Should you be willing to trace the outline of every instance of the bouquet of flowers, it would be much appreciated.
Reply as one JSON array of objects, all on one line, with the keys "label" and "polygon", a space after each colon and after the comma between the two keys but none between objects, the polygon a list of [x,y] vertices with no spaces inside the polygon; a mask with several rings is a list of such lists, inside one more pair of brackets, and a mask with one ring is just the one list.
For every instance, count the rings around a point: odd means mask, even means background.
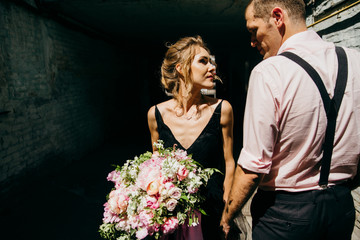
[{"label": "bouquet of flowers", "polygon": [[101,237],[111,240],[144,239],[147,235],[157,239],[164,235],[172,233],[178,226],[184,224],[187,219],[189,226],[195,226],[199,223],[195,211],[207,214],[201,209],[200,205],[204,198],[199,191],[200,187],[206,185],[210,177],[218,169],[212,168],[203,169],[200,164],[193,160],[187,152],[176,147],[164,149],[163,143],[160,139],[155,145],[158,150],[156,153],[147,152],[132,160],[128,160],[123,166],[116,166],[115,170],[110,172],[107,179],[115,184],[114,188],[107,197],[108,201],[104,205],[104,213],[103,222],[99,230]]}]

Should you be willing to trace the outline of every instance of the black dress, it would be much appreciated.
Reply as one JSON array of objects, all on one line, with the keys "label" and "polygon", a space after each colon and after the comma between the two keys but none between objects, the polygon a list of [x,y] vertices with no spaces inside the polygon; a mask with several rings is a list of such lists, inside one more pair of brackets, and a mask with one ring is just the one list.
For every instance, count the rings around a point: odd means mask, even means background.
[{"label": "black dress", "polygon": [[215,172],[211,177],[205,189],[203,189],[206,199],[202,207],[208,215],[206,216],[202,215],[201,225],[202,223],[203,235],[205,240],[220,239],[221,230],[219,226],[224,206],[223,197],[223,186],[225,170],[225,165],[223,149],[222,130],[220,123],[222,100],[217,106],[213,114],[208,123],[198,137],[190,147],[186,149],[179,143],[168,126],[164,123],[161,115],[157,107],[155,107],[155,115],[158,127],[159,139],[164,140],[164,148],[171,147],[177,143],[177,147],[186,150],[188,154],[192,154],[192,158],[199,163],[205,168],[216,168],[224,174],[222,174]]}]

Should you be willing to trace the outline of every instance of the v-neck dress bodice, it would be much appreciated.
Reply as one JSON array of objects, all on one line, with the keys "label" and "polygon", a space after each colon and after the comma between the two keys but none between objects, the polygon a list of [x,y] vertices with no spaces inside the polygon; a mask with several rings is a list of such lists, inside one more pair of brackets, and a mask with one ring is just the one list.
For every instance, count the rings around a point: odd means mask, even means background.
[{"label": "v-neck dress bodice", "polygon": [[222,130],[220,123],[222,100],[216,107],[208,123],[198,137],[189,148],[185,149],[178,141],[169,127],[164,123],[159,109],[155,106],[155,115],[157,123],[159,138],[164,141],[164,147],[172,147],[175,143],[178,148],[186,150],[188,154],[192,154],[192,158],[199,163],[205,168],[217,168],[224,174],[216,173],[213,174],[207,184],[206,188],[202,189],[205,195],[206,199],[203,205],[203,208],[209,216],[202,216],[202,223],[204,239],[211,239],[219,233],[219,225],[224,205],[223,200],[223,185],[225,170],[225,165],[223,149]]}]

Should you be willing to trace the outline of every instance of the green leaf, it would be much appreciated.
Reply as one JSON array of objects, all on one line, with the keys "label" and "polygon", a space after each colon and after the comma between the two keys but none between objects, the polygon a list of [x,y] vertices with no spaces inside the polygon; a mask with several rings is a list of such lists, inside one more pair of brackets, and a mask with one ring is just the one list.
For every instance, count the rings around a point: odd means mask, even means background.
[{"label": "green leaf", "polygon": [[201,208],[199,208],[198,211],[202,214],[206,216],[208,216],[205,211]]}]

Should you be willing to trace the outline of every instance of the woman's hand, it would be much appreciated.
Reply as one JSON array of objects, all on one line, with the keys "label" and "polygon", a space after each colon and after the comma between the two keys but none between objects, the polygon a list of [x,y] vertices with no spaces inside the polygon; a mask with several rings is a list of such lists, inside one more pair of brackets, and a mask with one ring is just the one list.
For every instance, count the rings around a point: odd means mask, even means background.
[{"label": "woman's hand", "polygon": [[224,213],[223,215],[220,223],[220,227],[221,227],[224,234],[224,239],[227,239],[228,237],[228,235],[231,229],[231,227],[227,219],[225,219]]}]

